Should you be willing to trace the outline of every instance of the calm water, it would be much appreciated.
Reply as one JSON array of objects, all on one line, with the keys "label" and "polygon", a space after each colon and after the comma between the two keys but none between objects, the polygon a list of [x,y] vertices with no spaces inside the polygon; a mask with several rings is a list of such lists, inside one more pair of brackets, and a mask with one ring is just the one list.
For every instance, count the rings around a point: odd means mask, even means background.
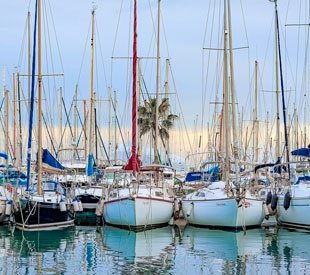
[{"label": "calm water", "polygon": [[107,226],[98,229],[94,227],[76,227],[68,230],[45,232],[22,232],[16,229],[13,235],[4,225],[0,230],[0,274],[7,274],[191,274],[310,274],[310,234],[282,229],[256,229],[237,233],[199,228],[188,226],[182,231],[169,227],[136,233]]}]

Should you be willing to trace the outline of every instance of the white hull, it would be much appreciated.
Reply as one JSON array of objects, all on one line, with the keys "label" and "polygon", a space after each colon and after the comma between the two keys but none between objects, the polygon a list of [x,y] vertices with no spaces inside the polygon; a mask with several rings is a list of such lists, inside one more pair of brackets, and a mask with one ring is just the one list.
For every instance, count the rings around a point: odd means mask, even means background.
[{"label": "white hull", "polygon": [[[238,203],[234,198],[224,198],[226,199],[198,200],[183,200],[183,208],[185,217],[190,224],[209,227],[226,228],[233,228],[237,229],[245,227],[253,227],[260,226],[264,218],[264,215],[262,206],[263,202],[260,200],[252,199],[248,199],[242,200]],[[189,207],[193,203],[192,211],[188,217],[187,214]]]},{"label": "white hull", "polygon": [[310,214],[309,216],[310,208],[310,197],[306,198],[292,198],[290,205],[290,207],[286,210],[284,209],[283,204],[284,200],[281,196],[278,201],[277,214],[277,220],[280,225],[299,228],[310,229]]},{"label": "white hull", "polygon": [[45,224],[36,224],[28,225],[26,224],[24,225],[16,222],[15,224],[18,229],[26,231],[38,231],[51,230],[55,230],[64,228],[72,226],[74,226],[74,220],[69,220],[71,221],[60,222]]},{"label": "white hull", "polygon": [[150,228],[162,225],[167,224],[171,218],[173,213],[173,200],[168,198],[144,197],[140,196],[132,197],[127,196],[119,199],[113,199],[105,201],[104,212],[104,218],[106,223],[122,227],[137,229],[141,229]]}]

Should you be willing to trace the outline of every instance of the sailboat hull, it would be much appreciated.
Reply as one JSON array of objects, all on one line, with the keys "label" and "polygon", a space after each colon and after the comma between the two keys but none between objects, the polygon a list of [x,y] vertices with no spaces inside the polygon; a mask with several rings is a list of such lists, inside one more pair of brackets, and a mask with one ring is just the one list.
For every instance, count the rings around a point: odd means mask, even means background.
[{"label": "sailboat hull", "polygon": [[32,201],[28,201],[23,209],[19,210],[18,212],[14,213],[16,228],[24,230],[37,230],[35,231],[44,230],[55,230],[75,225],[74,224],[74,220],[70,216],[69,212],[65,211],[61,212],[59,208],[57,203],[36,202]]},{"label": "sailboat hull", "polygon": [[[228,198],[226,199],[202,200],[183,200],[183,209],[185,217],[189,223],[193,225],[217,228],[225,228],[238,230],[244,228],[251,228],[260,226],[264,218],[262,206],[262,200],[246,199],[239,202],[233,198]],[[191,206],[192,210],[189,210]]]},{"label": "sailboat hull", "polygon": [[162,226],[167,225],[173,213],[173,201],[168,199],[164,199],[148,197],[140,197],[139,196],[132,198],[128,198],[130,197],[107,201],[105,202],[104,217],[106,223],[124,228],[128,228],[134,230],[141,230],[145,229],[158,227]]},{"label": "sailboat hull", "polygon": [[277,211],[278,215],[277,216],[277,220],[279,225],[284,226],[296,228],[300,228],[310,230],[310,218],[309,214],[310,208],[310,198],[292,198],[290,205],[290,206],[286,211],[283,206],[284,201],[283,197],[280,197],[278,203]]}]

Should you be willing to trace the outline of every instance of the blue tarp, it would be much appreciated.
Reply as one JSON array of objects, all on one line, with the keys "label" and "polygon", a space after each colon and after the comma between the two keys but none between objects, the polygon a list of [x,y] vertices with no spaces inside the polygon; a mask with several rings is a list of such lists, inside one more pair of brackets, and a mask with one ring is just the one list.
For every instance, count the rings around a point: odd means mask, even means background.
[{"label": "blue tarp", "polygon": [[48,165],[49,167],[47,168],[55,169],[59,171],[64,171],[65,169],[51,154],[47,149],[44,149],[43,152],[42,161],[43,163]]},{"label": "blue tarp", "polygon": [[3,159],[8,160],[8,155],[4,153],[0,152],[0,157],[5,158]]},{"label": "blue tarp", "polygon": [[[276,161],[278,162],[272,163],[268,163],[262,164],[255,166],[255,172],[256,174],[257,170],[265,167],[273,167],[281,163],[281,158],[280,158]],[[283,168],[284,171],[286,171],[286,167],[283,165],[281,165],[274,168],[274,173],[281,173]]]},{"label": "blue tarp", "polygon": [[87,176],[91,176],[93,175],[95,171],[94,168],[95,164],[93,155],[91,154],[88,155],[88,160],[86,170],[86,174]]},{"label": "blue tarp", "polygon": [[205,172],[197,171],[199,172],[189,172],[186,176],[186,177],[185,181],[188,182],[197,181],[201,181],[203,177],[203,181],[209,181],[213,182],[218,180],[217,174],[218,176],[220,173],[220,169],[219,171],[220,166],[216,166]]},{"label": "blue tarp", "polygon": [[295,156],[310,157],[310,148],[301,148],[296,150],[295,150],[290,153]]},{"label": "blue tarp", "polygon": [[310,176],[300,176],[295,184],[299,184],[301,180],[302,181],[310,181]]}]

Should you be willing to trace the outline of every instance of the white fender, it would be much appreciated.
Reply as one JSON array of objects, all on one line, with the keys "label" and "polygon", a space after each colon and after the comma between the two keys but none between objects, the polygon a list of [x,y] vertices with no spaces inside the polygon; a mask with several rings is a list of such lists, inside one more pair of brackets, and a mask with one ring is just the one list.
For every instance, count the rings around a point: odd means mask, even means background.
[{"label": "white fender", "polygon": [[79,207],[78,202],[76,199],[73,199],[72,204],[73,204],[74,212],[78,212],[79,211]]},{"label": "white fender", "polygon": [[10,216],[12,211],[12,201],[7,201],[6,204],[5,215]]},{"label": "white fender", "polygon": [[66,204],[66,203],[61,199],[59,203],[60,211],[63,212],[67,211]]},{"label": "white fender", "polygon": [[192,203],[194,202],[190,203],[190,205],[186,214],[188,218],[190,216],[192,212],[194,207],[194,203]]},{"label": "white fender", "polygon": [[78,198],[77,202],[78,202],[79,211],[82,212],[83,211],[83,207],[82,203]]}]

